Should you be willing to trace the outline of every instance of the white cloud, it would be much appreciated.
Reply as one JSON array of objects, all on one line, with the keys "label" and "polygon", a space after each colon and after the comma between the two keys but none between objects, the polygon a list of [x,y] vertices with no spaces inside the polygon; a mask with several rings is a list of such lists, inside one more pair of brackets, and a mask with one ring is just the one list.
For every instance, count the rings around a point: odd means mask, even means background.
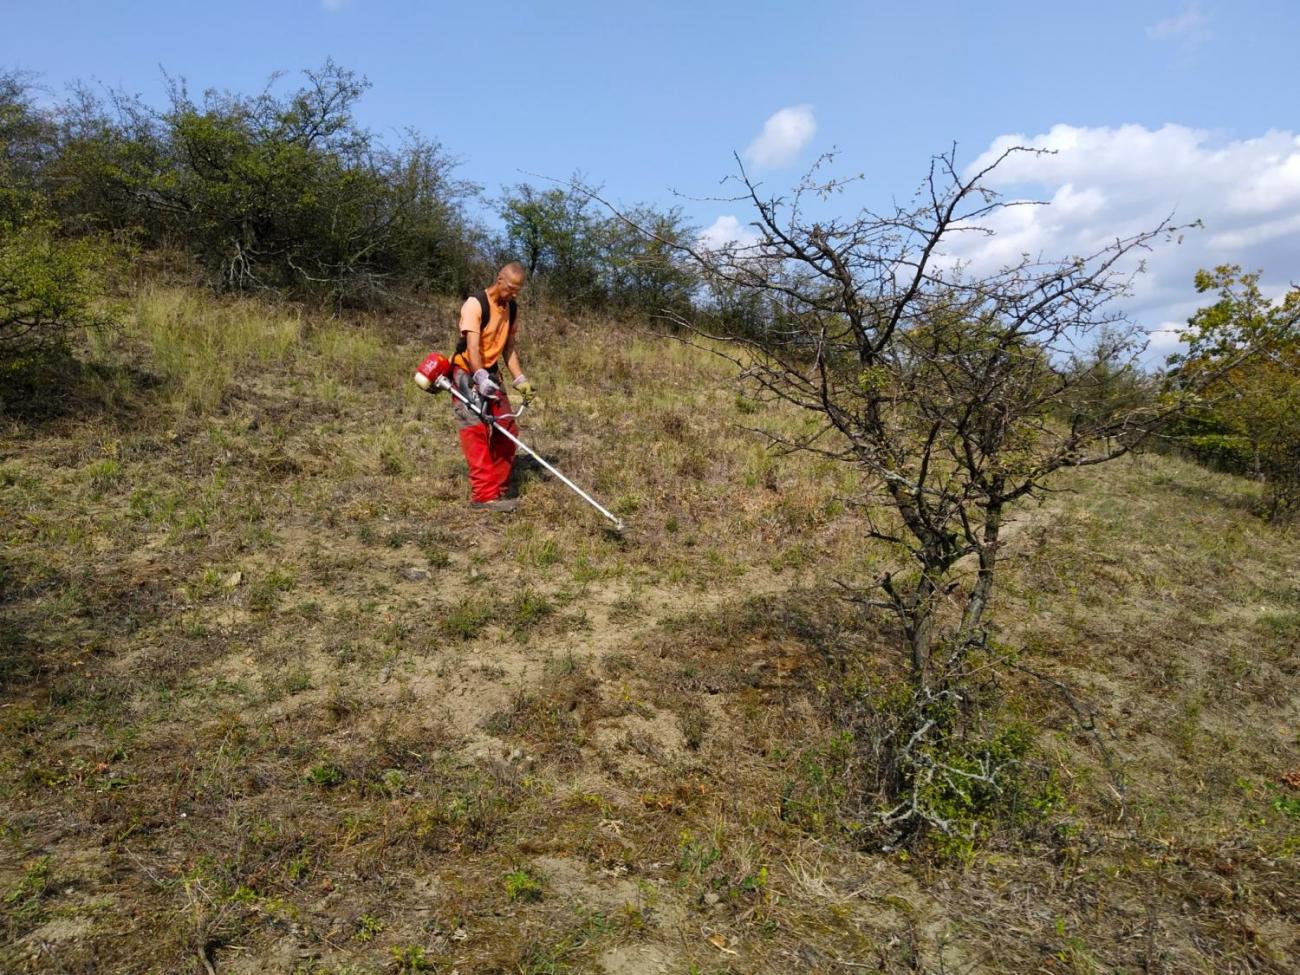
[{"label": "white cloud", "polygon": [[749,161],[762,168],[777,168],[791,164],[816,132],[816,123],[811,105],[800,105],[780,109],[767,119],[760,134],[750,144],[744,154]]},{"label": "white cloud", "polygon": [[1209,27],[1209,19],[1204,15],[1196,4],[1192,4],[1177,15],[1160,21],[1145,28],[1147,36],[1155,40],[1176,42],[1189,51],[1201,45],[1212,37],[1212,32]]},{"label": "white cloud", "polygon": [[1117,238],[1152,228],[1172,212],[1177,225],[1201,219],[1205,228],[1186,231],[1181,244],[1159,243],[1146,255],[1147,273],[1138,276],[1124,306],[1133,319],[1153,333],[1152,362],[1172,350],[1173,334],[1206,297],[1195,293],[1191,280],[1196,269],[1230,263],[1264,271],[1261,284],[1267,293],[1281,293],[1300,265],[1300,134],[1276,130],[1248,139],[1224,142],[1209,131],[1169,124],[1155,130],[1132,124],[1114,128],[1082,128],[1059,124],[1043,135],[1002,135],[968,168],[968,175],[986,166],[1007,148],[1021,146],[1054,150],[1054,155],[1013,154],[986,181],[1011,199],[1049,200],[1050,206],[1017,207],[1001,212],[986,224],[997,233],[992,239],[958,234],[948,255],[970,261],[975,272],[991,270],[1027,254],[1052,259],[1093,253]]},{"label": "white cloud", "polygon": [[745,246],[751,245],[757,241],[758,236],[752,227],[744,225],[733,215],[725,215],[717,217],[713,224],[700,233],[699,242],[703,247],[716,250],[730,244]]}]

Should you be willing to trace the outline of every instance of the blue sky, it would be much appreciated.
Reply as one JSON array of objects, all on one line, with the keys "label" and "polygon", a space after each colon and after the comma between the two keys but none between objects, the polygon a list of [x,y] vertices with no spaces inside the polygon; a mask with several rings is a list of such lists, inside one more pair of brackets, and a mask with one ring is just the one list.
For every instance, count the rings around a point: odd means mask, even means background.
[{"label": "blue sky", "polygon": [[[697,197],[715,194],[739,151],[771,188],[788,186],[820,151],[838,148],[843,170],[868,177],[845,206],[907,196],[921,178],[929,155],[957,141],[961,160],[972,162],[1005,136],[1066,149],[1067,159],[1043,171],[1019,171],[1003,188],[1063,203],[1037,226],[1013,228],[1026,248],[1069,249],[1129,221],[1176,209],[1180,218],[1207,218],[1207,229],[1174,257],[1157,256],[1133,312],[1154,331],[1182,319],[1197,301],[1189,282],[1194,266],[1233,259],[1265,269],[1265,282],[1279,290],[1300,264],[1300,73],[1293,64],[1300,4],[1281,2],[1022,3],[833,3],[715,2],[495,4],[306,0],[196,4],[1,1],[0,66],[31,70],[55,93],[73,79],[92,80],[161,101],[164,70],[202,88],[258,89],[273,70],[294,72],[331,58],[369,78],[373,86],[358,108],[364,125],[393,136],[408,125],[436,138],[463,161],[461,175],[484,185],[489,196],[533,174],[562,177],[579,170],[620,202],[672,203],[671,189]],[[701,227],[742,228],[746,215],[734,206],[690,202],[687,209]]]}]

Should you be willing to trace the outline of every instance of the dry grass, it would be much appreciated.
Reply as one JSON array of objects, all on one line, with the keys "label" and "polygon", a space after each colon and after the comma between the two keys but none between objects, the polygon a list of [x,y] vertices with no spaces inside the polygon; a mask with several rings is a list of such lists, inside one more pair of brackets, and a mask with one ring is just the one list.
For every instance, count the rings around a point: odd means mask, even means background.
[{"label": "dry grass", "polygon": [[521,469],[521,513],[505,522],[469,517],[463,468],[446,405],[418,392],[408,374],[430,346],[448,343],[391,322],[331,322],[294,310],[157,288],[139,296],[135,326],[101,349],[109,409],[6,429],[0,460],[0,806],[0,966],[9,971],[560,972],[1087,971],[1287,971],[1296,955],[1297,793],[1280,778],[1299,766],[1295,639],[1300,635],[1300,540],[1250,515],[1251,484],[1150,456],[1073,476],[1016,530],[996,612],[1005,642],[1023,648],[1005,690],[1022,716],[1038,724],[1065,801],[1047,822],[995,835],[966,866],[893,852],[862,853],[851,845],[852,754],[840,745],[844,690],[888,685],[896,662],[887,625],[857,619],[834,594],[833,579],[863,577],[884,555],[859,541],[851,474],[817,459],[772,457],[743,428],[758,422],[796,430],[802,417],[753,412],[719,363],[668,339],[594,322],[525,314],[524,360],[544,393],[524,436],[634,526],[617,538],[559,485]]}]

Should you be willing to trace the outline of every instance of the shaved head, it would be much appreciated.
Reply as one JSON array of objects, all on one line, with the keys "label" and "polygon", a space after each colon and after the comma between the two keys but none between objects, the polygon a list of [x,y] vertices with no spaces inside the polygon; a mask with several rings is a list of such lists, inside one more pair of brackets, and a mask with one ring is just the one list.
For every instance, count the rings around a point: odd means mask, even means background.
[{"label": "shaved head", "polygon": [[500,268],[494,283],[489,290],[495,300],[508,300],[513,302],[517,295],[522,291],[526,277],[526,272],[522,264],[517,261],[511,261]]}]

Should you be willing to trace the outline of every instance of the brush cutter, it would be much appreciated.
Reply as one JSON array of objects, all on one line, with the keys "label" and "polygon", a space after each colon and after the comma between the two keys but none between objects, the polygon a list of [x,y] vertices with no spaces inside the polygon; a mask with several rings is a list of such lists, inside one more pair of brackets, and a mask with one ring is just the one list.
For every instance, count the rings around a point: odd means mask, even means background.
[{"label": "brush cutter", "polygon": [[592,498],[558,470],[504,427],[496,424],[489,408],[475,397],[468,396],[455,386],[450,377],[452,367],[448,359],[438,353],[431,353],[421,364],[415,374],[415,381],[421,388],[429,392],[439,389],[445,390],[459,400],[484,422],[493,427],[495,432],[505,436],[578,495],[612,523],[617,531],[624,531],[624,523]]}]

